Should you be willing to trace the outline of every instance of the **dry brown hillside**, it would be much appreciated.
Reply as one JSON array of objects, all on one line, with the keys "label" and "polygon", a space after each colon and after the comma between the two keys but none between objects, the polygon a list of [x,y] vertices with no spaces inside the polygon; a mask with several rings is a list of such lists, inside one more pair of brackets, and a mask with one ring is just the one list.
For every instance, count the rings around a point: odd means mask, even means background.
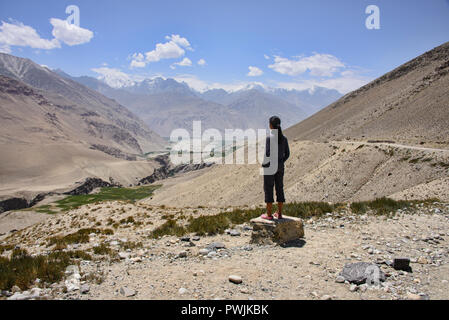
[{"label": "dry brown hillside", "polygon": [[440,46],[410,61],[359,89],[348,94],[326,108],[298,124],[286,130],[286,135],[294,139],[307,140],[340,140],[348,138],[352,140],[367,140],[371,139],[390,140],[410,144],[423,143],[449,146],[449,42]]},{"label": "dry brown hillside", "polygon": [[[146,161],[128,161],[142,150],[136,139],[127,131],[114,126],[111,121],[97,113],[81,106],[75,106],[64,97],[31,87],[23,83],[0,75],[0,198],[21,194],[28,198],[42,192],[54,191],[60,188],[65,188],[88,177],[97,177],[107,181],[111,178],[125,185],[136,182],[136,177],[145,177],[152,173],[156,164]],[[95,146],[107,145],[111,154],[97,150]],[[114,127],[114,132],[107,132],[110,127]],[[95,128],[89,123],[96,122]]]}]

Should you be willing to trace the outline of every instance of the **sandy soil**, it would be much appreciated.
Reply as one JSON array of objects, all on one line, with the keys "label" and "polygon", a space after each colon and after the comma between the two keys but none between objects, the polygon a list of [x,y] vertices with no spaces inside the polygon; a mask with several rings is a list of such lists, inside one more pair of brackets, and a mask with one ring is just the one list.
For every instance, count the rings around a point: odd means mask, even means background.
[{"label": "sandy soil", "polygon": [[50,216],[47,214],[28,211],[10,211],[4,213],[0,215],[0,234],[2,235],[6,234],[12,230],[20,230],[40,222],[47,220]]},{"label": "sandy soil", "polygon": [[76,182],[82,181],[88,177],[97,177],[109,182],[110,177],[125,186],[136,183],[140,179],[152,174],[157,164],[150,161],[129,161],[118,159],[98,151],[92,150],[82,144],[63,144],[51,144],[34,146],[27,144],[6,145],[1,147],[3,151],[0,156],[1,165],[0,176],[0,196],[10,196],[20,194],[36,194],[40,192],[49,192],[70,187]]}]

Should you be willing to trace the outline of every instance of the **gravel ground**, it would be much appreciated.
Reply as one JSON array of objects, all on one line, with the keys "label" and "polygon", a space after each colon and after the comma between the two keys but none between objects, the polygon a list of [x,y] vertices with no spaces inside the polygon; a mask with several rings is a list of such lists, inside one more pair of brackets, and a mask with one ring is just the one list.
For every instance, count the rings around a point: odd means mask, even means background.
[{"label": "gravel ground", "polygon": [[[94,255],[94,261],[81,261],[78,269],[64,281],[47,286],[39,285],[43,289],[21,293],[16,287],[16,297],[47,299],[324,299],[449,299],[449,245],[449,204],[439,203],[418,206],[405,211],[398,210],[393,218],[370,215],[355,216],[348,212],[328,213],[324,218],[305,220],[305,239],[285,246],[266,246],[250,245],[251,227],[247,224],[236,226],[234,236],[227,234],[201,237],[184,241],[174,236],[165,236],[157,240],[148,238],[148,233],[163,222],[160,218],[162,212],[188,216],[221,212],[219,208],[184,209],[181,214],[177,209],[151,207],[141,203],[136,205],[114,202],[105,204],[86,206],[64,215],[55,216],[44,222],[15,233],[3,241],[10,243],[21,243],[21,247],[33,253],[44,253],[52,249],[44,245],[46,237],[65,231],[82,227],[94,226],[111,218],[134,216],[135,222],[122,225],[111,235],[91,235],[90,243],[70,245],[68,249],[88,250],[101,243],[108,243],[120,255],[117,259]],[[377,286],[353,285],[347,282],[340,283],[338,277],[346,263],[363,262],[377,263],[386,275],[386,281]],[[410,257],[411,272],[394,270],[388,263],[395,257]],[[142,247],[125,250],[122,244],[130,241],[142,243]],[[237,284],[229,280],[233,275],[241,278],[241,283]],[[222,244],[220,249],[206,249],[213,243]],[[3,292],[4,298],[12,293]],[[102,279],[101,284],[93,278]]]}]

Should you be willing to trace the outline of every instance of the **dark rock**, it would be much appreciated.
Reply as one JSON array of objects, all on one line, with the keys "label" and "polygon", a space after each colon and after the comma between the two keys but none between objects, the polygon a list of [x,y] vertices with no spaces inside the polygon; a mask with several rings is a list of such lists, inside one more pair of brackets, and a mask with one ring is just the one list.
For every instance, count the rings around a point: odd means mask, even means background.
[{"label": "dark rock", "polygon": [[385,281],[385,275],[376,264],[365,262],[359,262],[357,263],[349,263],[345,265],[340,275],[347,281],[358,285],[367,282],[372,282],[376,280],[376,273],[380,281]]},{"label": "dark rock", "polygon": [[190,242],[190,237],[188,236],[184,236],[180,238],[180,241],[186,242]]},{"label": "dark rock", "polygon": [[153,160],[159,163],[160,167],[154,170],[153,174],[140,180],[139,183],[144,184],[150,184],[156,181],[162,180],[180,173],[184,173],[203,169],[209,167],[213,165],[213,163],[205,163],[205,162],[197,164],[182,164],[175,166],[171,163],[169,158],[169,154],[166,154],[155,157]]},{"label": "dark rock", "polygon": [[116,186],[108,182],[106,182],[98,178],[87,178],[84,183],[83,183],[79,186],[71,191],[65,193],[63,194],[70,195],[85,195],[90,193],[91,192],[95,189],[101,187],[112,187]]},{"label": "dark rock", "polygon": [[408,258],[394,258],[392,265],[392,267],[396,270],[410,271],[411,270],[410,265],[410,259]]},{"label": "dark rock", "polygon": [[26,208],[30,207],[29,206],[29,204],[27,200],[23,198],[11,198],[1,201],[0,202],[0,213],[2,213],[6,211],[14,210],[18,210]]},{"label": "dark rock", "polygon": [[34,206],[35,205],[41,201],[45,199],[46,196],[54,194],[55,193],[41,193],[39,194],[35,197],[35,198],[30,201],[29,206],[30,207]]},{"label": "dark rock", "polygon": [[[109,155],[110,155],[116,158],[131,161],[137,161],[137,156],[133,155],[123,152],[119,149],[108,146],[98,144],[94,144],[90,146],[90,149],[97,150]],[[135,140],[132,136],[127,137],[131,140]],[[138,144],[133,146],[140,149],[140,147]],[[119,128],[114,128],[117,130]]]},{"label": "dark rock", "polygon": [[35,205],[39,202],[43,200],[46,196],[56,194],[52,192],[49,193],[41,193],[37,195],[37,196],[30,200],[23,198],[18,198],[16,197],[0,201],[0,213],[6,212],[7,211],[24,209],[29,208]]}]

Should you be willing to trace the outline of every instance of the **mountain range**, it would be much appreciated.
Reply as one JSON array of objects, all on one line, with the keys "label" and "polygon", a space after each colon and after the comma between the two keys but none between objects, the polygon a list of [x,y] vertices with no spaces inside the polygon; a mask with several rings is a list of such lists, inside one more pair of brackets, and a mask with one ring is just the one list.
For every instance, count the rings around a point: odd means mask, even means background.
[{"label": "mountain range", "polygon": [[[79,140],[85,139],[88,144],[104,145],[134,154],[140,154],[158,149],[164,145],[164,141],[152,131],[135,115],[118,103],[76,82],[60,76],[56,73],[29,60],[5,54],[0,54],[0,75],[16,81],[9,81],[10,86],[16,85],[30,90],[37,94],[41,94],[43,99],[48,102],[40,104],[48,107],[47,113],[52,114],[53,122],[57,123],[67,115],[73,118],[65,124],[71,128],[66,130],[62,123],[58,128],[54,126],[50,129],[58,132],[51,135],[62,140]],[[16,116],[15,123],[25,123],[30,112],[25,110],[23,114]],[[15,135],[15,139],[28,139],[27,135]],[[6,78],[2,80],[7,83]],[[73,130],[73,134],[68,132]]]},{"label": "mountain range", "polygon": [[233,92],[222,89],[213,89],[202,92],[197,91],[191,88],[184,82],[179,82],[173,79],[158,77],[137,82],[111,86],[101,80],[89,76],[73,77],[60,70],[55,70],[59,75],[78,82],[111,98],[126,106],[156,132],[162,136],[168,137],[173,130],[179,128],[192,130],[192,120],[202,120],[203,129],[215,128],[223,132],[227,128],[231,129],[266,128],[268,119],[273,115],[279,115],[283,121],[282,126],[286,128],[304,119],[339,98],[341,94],[337,91],[324,88],[317,88],[303,91],[267,88],[259,85],[249,85],[244,88]]}]

